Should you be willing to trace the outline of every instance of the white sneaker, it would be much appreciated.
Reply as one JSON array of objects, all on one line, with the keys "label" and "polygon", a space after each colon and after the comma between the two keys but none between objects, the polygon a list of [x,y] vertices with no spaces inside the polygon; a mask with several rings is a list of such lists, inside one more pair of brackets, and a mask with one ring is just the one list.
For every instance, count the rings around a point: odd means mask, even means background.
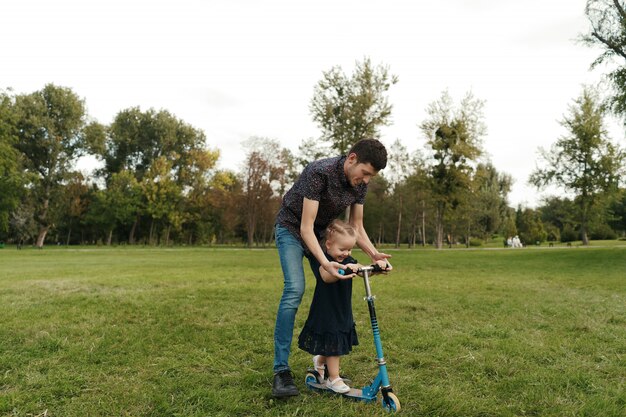
[{"label": "white sneaker", "polygon": [[350,387],[344,383],[344,381],[339,377],[335,378],[337,379],[331,381],[330,379],[326,382],[326,386],[331,390],[338,393],[346,393],[350,391]]},{"label": "white sneaker", "polygon": [[320,377],[319,378],[319,382],[322,383],[324,379],[325,373],[325,365],[323,364],[319,365],[319,359],[320,355],[314,355],[312,361],[313,359],[313,364],[314,368],[318,373]]}]

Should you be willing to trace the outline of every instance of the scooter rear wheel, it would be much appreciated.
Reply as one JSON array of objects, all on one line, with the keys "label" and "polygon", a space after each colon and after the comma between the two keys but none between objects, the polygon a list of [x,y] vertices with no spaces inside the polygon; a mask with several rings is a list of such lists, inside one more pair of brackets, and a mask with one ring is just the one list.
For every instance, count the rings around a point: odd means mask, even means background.
[{"label": "scooter rear wheel", "polygon": [[318,384],[318,381],[316,375],[310,372],[308,372],[305,377],[305,384],[309,387],[311,388],[311,385],[314,384]]},{"label": "scooter rear wheel", "polygon": [[385,411],[392,412],[396,412],[401,410],[401,406],[399,400],[395,394],[391,392],[387,394],[387,399],[383,398],[382,401],[382,406]]}]

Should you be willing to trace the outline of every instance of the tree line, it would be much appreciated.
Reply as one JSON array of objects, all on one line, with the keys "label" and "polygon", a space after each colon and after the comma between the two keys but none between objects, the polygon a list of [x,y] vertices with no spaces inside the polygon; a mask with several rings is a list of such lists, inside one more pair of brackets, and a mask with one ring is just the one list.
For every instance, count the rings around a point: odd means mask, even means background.
[{"label": "tree line", "polygon": [[[69,88],[49,84],[30,94],[15,94],[10,90],[0,91],[0,241],[43,246],[46,241],[58,244],[117,244],[178,245],[223,244],[269,245],[272,241],[274,217],[283,196],[305,165],[316,159],[343,154],[361,137],[380,137],[380,128],[389,124],[393,108],[386,94],[399,80],[385,65],[374,65],[367,57],[348,75],[338,66],[324,72],[312,91],[310,114],[321,130],[321,137],[302,139],[295,154],[273,138],[252,137],[242,144],[246,159],[240,171],[217,169],[220,151],[207,145],[206,134],[165,110],[131,108],[120,110],[108,126],[88,118],[85,101]],[[554,183],[571,197],[549,197],[538,208],[510,207],[507,200],[513,180],[509,174],[497,170],[485,155],[482,143],[487,128],[483,114],[484,102],[468,92],[458,103],[445,91],[426,108],[426,118],[419,125],[427,145],[410,155],[398,139],[388,146],[389,166],[371,182],[366,202],[365,228],[376,244],[434,245],[438,248],[458,243],[470,246],[492,238],[519,235],[523,243],[582,240],[585,245],[592,238],[615,238],[626,234],[626,192],[622,182],[625,158],[623,149],[608,138],[603,122],[609,112],[623,116],[626,85],[619,69],[608,75],[616,94],[603,100],[593,87],[585,87],[568,108],[561,121],[566,133],[548,150],[543,150],[529,182],[540,188]],[[586,12],[593,29],[582,41],[606,46],[598,62],[614,57],[624,59],[625,42],[606,19],[623,24],[626,16],[617,2],[588,1]],[[78,158],[89,155],[98,159],[102,165],[87,178],[75,169]]]}]

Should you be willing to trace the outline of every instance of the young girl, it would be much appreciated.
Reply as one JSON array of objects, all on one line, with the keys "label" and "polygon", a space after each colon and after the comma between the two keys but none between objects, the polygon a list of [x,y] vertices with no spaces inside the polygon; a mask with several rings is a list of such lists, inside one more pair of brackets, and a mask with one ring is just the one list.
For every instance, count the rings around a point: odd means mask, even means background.
[{"label": "young girl", "polygon": [[[348,354],[358,342],[351,306],[352,290],[352,279],[338,279],[332,276],[317,263],[314,258],[309,260],[316,277],[316,286],[308,317],[298,340],[299,348],[313,355],[313,363],[317,372],[324,378],[324,364],[326,364],[329,373],[326,384],[329,389],[339,393],[347,393],[350,389],[339,376],[339,356]],[[321,245],[328,259],[342,264],[354,271],[361,267],[351,255],[351,250],[355,246],[357,237],[356,232],[352,226],[340,220],[334,220],[327,228]]]}]

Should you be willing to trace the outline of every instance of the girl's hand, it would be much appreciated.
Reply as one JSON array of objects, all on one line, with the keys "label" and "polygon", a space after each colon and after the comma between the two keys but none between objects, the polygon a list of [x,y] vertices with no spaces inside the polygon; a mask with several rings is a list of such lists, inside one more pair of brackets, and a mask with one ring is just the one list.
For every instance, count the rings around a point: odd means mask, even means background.
[{"label": "girl's hand", "polygon": [[375,262],[375,266],[376,265],[382,269],[382,273],[386,273],[394,268],[388,263],[386,259],[383,260],[378,260]]},{"label": "girl's hand", "polygon": [[379,252],[372,256],[372,261],[386,271],[390,271],[394,268],[392,266],[388,261],[388,259],[392,256],[384,253]]},{"label": "girl's hand", "polygon": [[[351,278],[355,276],[356,269],[353,270],[353,273],[349,274],[345,272],[346,266],[337,262],[332,261],[327,263],[323,265],[323,269],[327,272],[327,274],[336,279],[347,279]],[[339,274],[339,270],[344,270],[344,275]]]},{"label": "girl's hand", "polygon": [[359,269],[363,266],[359,264],[345,264],[341,266],[345,271],[343,277],[342,275],[342,279],[345,279],[354,277]]}]

